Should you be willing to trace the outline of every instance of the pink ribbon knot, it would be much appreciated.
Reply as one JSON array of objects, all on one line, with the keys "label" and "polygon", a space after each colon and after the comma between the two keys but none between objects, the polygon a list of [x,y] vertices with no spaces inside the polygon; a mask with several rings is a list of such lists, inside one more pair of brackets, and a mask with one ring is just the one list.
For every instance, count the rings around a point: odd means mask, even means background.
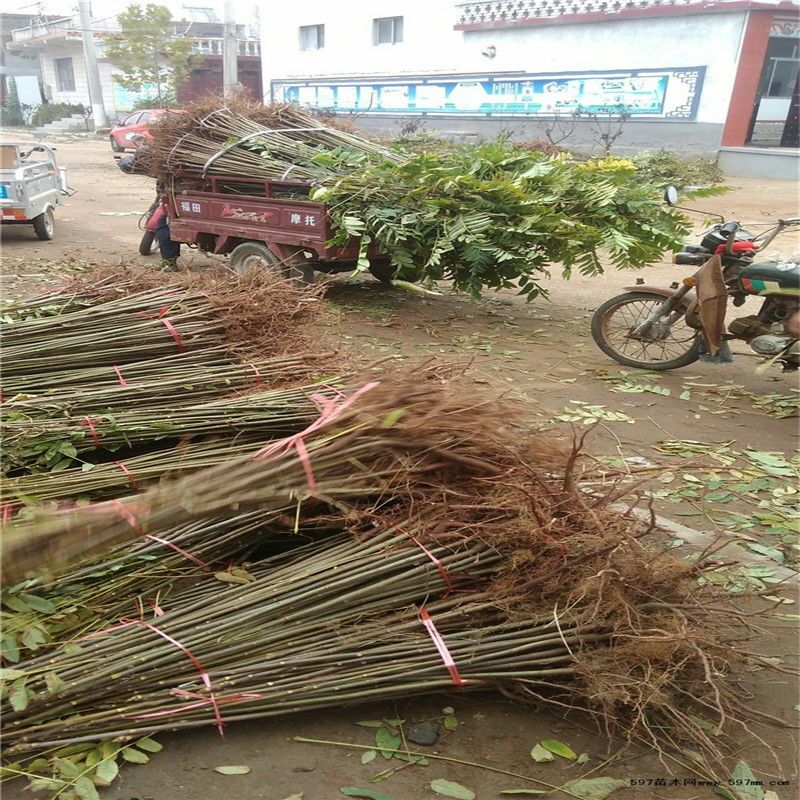
[{"label": "pink ribbon knot", "polygon": [[315,420],[303,431],[265,446],[255,454],[254,458],[265,461],[273,461],[287,455],[294,447],[301,462],[309,485],[309,489],[314,493],[318,488],[311,464],[309,455],[305,442],[305,437],[327,425],[337,418],[367,392],[379,385],[379,382],[370,382],[354,392],[351,396],[340,401],[330,398],[318,393],[312,394],[310,398],[321,412],[319,417]]}]

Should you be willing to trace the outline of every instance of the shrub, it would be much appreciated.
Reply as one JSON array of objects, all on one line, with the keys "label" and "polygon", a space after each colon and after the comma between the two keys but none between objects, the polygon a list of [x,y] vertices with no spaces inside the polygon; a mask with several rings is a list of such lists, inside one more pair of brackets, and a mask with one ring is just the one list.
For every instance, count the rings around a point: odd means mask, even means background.
[{"label": "shrub", "polygon": [[57,103],[47,103],[38,107],[31,117],[29,123],[33,127],[40,127],[60,119],[76,114],[86,114],[86,110],[83,105],[79,104]]}]

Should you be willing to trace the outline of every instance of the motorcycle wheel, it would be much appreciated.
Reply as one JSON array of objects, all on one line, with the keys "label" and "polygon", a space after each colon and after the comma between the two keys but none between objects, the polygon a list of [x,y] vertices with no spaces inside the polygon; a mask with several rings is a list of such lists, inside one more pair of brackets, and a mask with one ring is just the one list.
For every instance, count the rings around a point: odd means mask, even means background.
[{"label": "motorcycle wheel", "polygon": [[700,337],[697,331],[686,324],[684,319],[679,319],[672,325],[664,338],[651,341],[644,341],[630,337],[629,333],[649,316],[665,299],[663,295],[642,291],[625,293],[609,299],[596,310],[591,320],[591,331],[594,341],[602,351],[621,364],[640,369],[665,371],[686,366],[699,359]]},{"label": "motorcycle wheel", "polygon": [[138,251],[142,256],[149,256],[156,252],[158,248],[158,243],[156,239],[154,231],[146,230],[143,235],[140,241]]}]

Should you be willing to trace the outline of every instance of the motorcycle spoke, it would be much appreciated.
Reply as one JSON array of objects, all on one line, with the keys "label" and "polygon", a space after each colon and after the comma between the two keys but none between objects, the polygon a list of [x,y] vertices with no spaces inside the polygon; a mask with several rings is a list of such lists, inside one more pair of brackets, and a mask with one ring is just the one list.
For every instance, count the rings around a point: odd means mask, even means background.
[{"label": "motorcycle spoke", "polygon": [[687,325],[684,320],[679,318],[671,325],[664,338],[649,340],[631,336],[632,332],[648,318],[662,301],[636,298],[617,306],[603,322],[605,340],[621,355],[646,363],[657,364],[669,362],[683,356],[692,346],[697,332]]}]

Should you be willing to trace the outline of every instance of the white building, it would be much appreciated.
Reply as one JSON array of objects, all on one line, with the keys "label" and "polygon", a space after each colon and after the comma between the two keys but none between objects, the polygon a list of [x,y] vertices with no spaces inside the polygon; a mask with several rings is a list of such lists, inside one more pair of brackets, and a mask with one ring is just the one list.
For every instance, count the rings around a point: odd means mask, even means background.
[{"label": "white building", "polygon": [[[783,135],[800,64],[798,4],[773,0],[496,0],[455,4],[449,0],[373,0],[369,3],[308,0],[262,16],[263,83],[268,97],[359,115],[359,124],[375,129],[392,129],[412,118],[422,118],[427,127],[488,136],[503,129],[523,138],[540,138],[542,120],[580,109],[606,118],[623,106],[629,118],[615,147],[622,152],[664,146],[697,153],[735,152],[746,145],[797,142]],[[571,145],[590,145],[594,123],[579,120]],[[762,154],[751,148],[746,154],[750,160],[770,158],[771,149]],[[774,166],[785,159],[778,157],[768,161]]]},{"label": "white building", "polygon": [[[75,15],[56,19],[35,20],[11,31],[11,41],[6,44],[7,49],[19,55],[38,56],[46,99],[55,103],[80,104],[88,108],[91,104],[84,58],[80,20]],[[204,55],[204,63],[191,76],[179,99],[187,100],[212,90],[221,89],[222,24],[212,8],[183,6],[172,9],[177,18],[173,23],[174,35],[193,39],[195,52]],[[105,37],[120,31],[116,16],[128,3],[112,3],[103,9],[103,16],[94,17],[91,24],[96,48],[105,109],[112,118],[130,110],[137,101],[150,95],[147,90],[135,93],[126,90],[113,78],[121,72],[104,57]],[[258,98],[262,93],[260,69],[260,49],[257,25],[237,25],[240,79]]]}]

